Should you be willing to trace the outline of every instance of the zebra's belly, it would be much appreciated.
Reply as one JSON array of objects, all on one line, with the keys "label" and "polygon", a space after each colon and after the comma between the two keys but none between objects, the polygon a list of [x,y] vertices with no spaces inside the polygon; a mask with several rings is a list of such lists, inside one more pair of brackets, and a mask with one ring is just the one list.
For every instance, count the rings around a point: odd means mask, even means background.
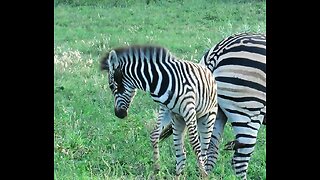
[{"label": "zebra's belly", "polygon": [[[176,118],[185,119],[182,117],[186,117],[187,116],[189,111],[190,111],[190,108],[176,107],[172,109],[170,109],[167,107],[164,108],[172,114],[170,115]],[[205,107],[200,109],[196,108],[196,118],[199,119],[199,118],[204,116],[208,114],[210,112],[211,112],[214,107],[214,105],[212,105],[212,107],[205,106]],[[181,111],[181,109],[185,109],[185,111]],[[196,107],[198,107],[200,106],[196,104]]]}]

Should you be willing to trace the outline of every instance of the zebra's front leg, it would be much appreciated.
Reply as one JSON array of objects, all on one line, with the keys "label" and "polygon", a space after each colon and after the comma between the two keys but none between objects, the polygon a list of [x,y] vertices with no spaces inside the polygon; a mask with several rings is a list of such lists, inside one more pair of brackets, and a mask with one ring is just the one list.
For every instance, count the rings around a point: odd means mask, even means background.
[{"label": "zebra's front leg", "polygon": [[154,172],[155,176],[159,171],[160,169],[159,158],[159,146],[158,146],[160,134],[161,133],[160,130],[160,124],[158,121],[155,128],[150,135],[151,142],[153,147],[153,158]]},{"label": "zebra's front leg", "polygon": [[158,173],[160,169],[159,158],[160,158],[159,151],[159,138],[162,131],[164,127],[171,123],[172,119],[170,114],[168,110],[161,106],[160,107],[157,123],[153,131],[151,132],[150,137],[153,148],[153,153],[154,169],[154,173],[156,174]]},{"label": "zebra's front leg", "polygon": [[212,135],[210,141],[209,147],[207,153],[206,171],[209,173],[210,172],[211,172],[215,165],[218,157],[219,151],[219,145],[221,138],[223,134],[224,128],[227,121],[227,118],[223,111],[219,108],[218,107],[218,111],[215,123],[213,129]]},{"label": "zebra's front leg", "polygon": [[172,120],[173,136],[174,144],[176,156],[176,174],[175,179],[179,179],[180,175],[182,172],[185,166],[186,156],[186,152],[184,146],[185,129],[186,129],[185,121],[180,117],[178,117],[177,116]]}]

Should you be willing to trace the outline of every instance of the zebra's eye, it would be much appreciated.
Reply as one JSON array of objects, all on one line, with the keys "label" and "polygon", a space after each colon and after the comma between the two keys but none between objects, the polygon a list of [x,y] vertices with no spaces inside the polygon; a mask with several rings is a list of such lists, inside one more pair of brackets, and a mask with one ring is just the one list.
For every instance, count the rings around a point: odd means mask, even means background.
[{"label": "zebra's eye", "polygon": [[111,83],[110,82],[109,87],[113,93],[114,93],[116,89],[116,85],[113,83]]}]

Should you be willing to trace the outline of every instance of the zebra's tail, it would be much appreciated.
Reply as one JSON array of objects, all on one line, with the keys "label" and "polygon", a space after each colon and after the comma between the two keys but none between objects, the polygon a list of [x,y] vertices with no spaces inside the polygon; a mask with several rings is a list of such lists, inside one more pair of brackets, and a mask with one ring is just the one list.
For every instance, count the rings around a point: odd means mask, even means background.
[{"label": "zebra's tail", "polygon": [[164,140],[170,136],[173,132],[172,124],[170,123],[164,128],[163,129],[161,133],[159,138],[160,142]]},{"label": "zebra's tail", "polygon": [[262,124],[265,125],[266,125],[266,116],[265,114]]}]

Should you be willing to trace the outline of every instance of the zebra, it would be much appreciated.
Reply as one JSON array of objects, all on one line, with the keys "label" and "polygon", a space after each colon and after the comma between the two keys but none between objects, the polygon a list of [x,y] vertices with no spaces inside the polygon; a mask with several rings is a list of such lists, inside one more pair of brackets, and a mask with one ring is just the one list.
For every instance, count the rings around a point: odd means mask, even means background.
[{"label": "zebra", "polygon": [[[253,153],[257,136],[261,123],[266,125],[266,35],[255,33],[238,33],[230,36],[224,39],[207,51],[200,60],[200,64],[205,65],[213,74],[217,83],[218,105],[218,111],[207,155],[206,171],[210,173],[217,161],[219,144],[227,120],[231,123],[236,139],[236,140],[226,143],[224,150],[235,150],[232,160],[232,166],[237,176],[243,179],[247,179],[247,171],[251,154]],[[164,125],[160,140],[164,139],[172,134],[172,128],[170,123]]]},{"label": "zebra", "polygon": [[187,128],[189,135],[189,140],[196,155],[199,169],[202,177],[207,178],[207,173],[205,169],[206,155],[209,145],[213,128],[218,110],[217,99],[216,82],[209,69],[202,65],[188,61],[180,60],[173,55],[164,47],[153,45],[134,45],[130,46],[116,48],[107,53],[102,57],[100,65],[102,70],[107,70],[109,79],[109,86],[114,97],[114,109],[115,115],[119,118],[125,118],[131,103],[136,93],[137,88],[150,93],[152,99],[160,105],[158,121],[154,130],[150,136],[153,148],[154,171],[155,175],[159,170],[159,149],[158,144],[161,131],[165,124],[172,124],[174,144],[176,155],[176,167],[175,176],[177,179],[185,167],[186,155],[184,144],[184,136]]}]

